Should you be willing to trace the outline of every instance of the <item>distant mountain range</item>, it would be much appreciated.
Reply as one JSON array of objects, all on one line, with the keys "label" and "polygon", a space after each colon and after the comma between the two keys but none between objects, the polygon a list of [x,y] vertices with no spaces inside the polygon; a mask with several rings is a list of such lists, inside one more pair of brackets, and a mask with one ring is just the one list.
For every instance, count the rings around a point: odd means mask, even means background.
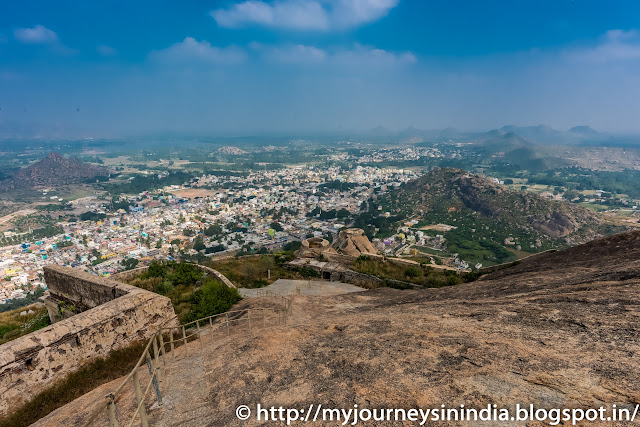
[{"label": "distant mountain range", "polygon": [[580,143],[589,140],[599,139],[604,141],[610,138],[610,135],[603,133],[597,131],[588,126],[577,126],[572,128],[567,131],[563,131],[557,130],[545,125],[518,127],[520,126],[507,125],[498,130],[507,133],[513,133],[518,135],[533,143],[540,144],[563,145]]},{"label": "distant mountain range", "polygon": [[52,152],[44,159],[20,170],[11,178],[0,182],[0,189],[4,190],[37,186],[53,186],[82,183],[100,176],[107,176],[110,172],[107,168],[93,165],[82,161],[76,158],[66,158],[57,153]]},{"label": "distant mountain range", "polygon": [[627,138],[596,131],[588,126],[575,126],[566,131],[557,130],[546,125],[524,126],[507,125],[485,133],[464,131],[453,128],[425,130],[416,128],[412,126],[400,131],[393,131],[381,126],[375,128],[369,131],[369,135],[378,138],[383,138],[395,140],[399,142],[434,141],[434,142],[450,140],[477,140],[481,141],[490,137],[508,134],[512,134],[524,139],[530,143],[549,145],[571,145],[598,142],[606,143],[615,140]]}]

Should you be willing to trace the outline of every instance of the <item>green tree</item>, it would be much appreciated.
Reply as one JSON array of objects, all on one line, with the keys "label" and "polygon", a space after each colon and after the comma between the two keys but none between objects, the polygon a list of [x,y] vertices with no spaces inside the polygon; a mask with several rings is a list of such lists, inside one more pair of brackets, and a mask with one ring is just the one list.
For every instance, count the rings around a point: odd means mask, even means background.
[{"label": "green tree", "polygon": [[272,222],[270,225],[271,228],[278,232],[284,231],[283,230],[282,226],[278,223],[276,222]]},{"label": "green tree", "polygon": [[241,299],[237,289],[228,287],[212,279],[207,279],[201,288],[191,295],[190,302],[194,305],[183,321],[188,322],[209,316],[225,312]]},{"label": "green tree", "polygon": [[221,226],[217,224],[212,224],[204,230],[204,234],[209,237],[222,234],[223,230]]},{"label": "green tree", "polygon": [[348,218],[351,214],[347,209],[343,208],[339,210],[336,215],[337,218]]},{"label": "green tree", "polygon": [[193,249],[197,251],[201,251],[206,249],[206,247],[201,237],[197,237],[195,240]]}]

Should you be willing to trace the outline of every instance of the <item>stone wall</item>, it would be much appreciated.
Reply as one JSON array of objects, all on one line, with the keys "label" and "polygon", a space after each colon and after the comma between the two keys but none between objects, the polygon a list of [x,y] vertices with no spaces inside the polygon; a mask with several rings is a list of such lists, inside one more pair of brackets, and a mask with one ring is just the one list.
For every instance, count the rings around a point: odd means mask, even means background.
[{"label": "stone wall", "polygon": [[129,345],[136,341],[148,339],[161,325],[173,326],[178,324],[170,299],[160,295],[67,267],[51,266],[45,268],[45,279],[50,289],[71,301],[81,304],[86,310],[38,331],[1,345],[0,350],[0,416],[9,413],[54,383],[85,364],[98,358],[106,356],[112,351]]},{"label": "stone wall", "polygon": [[43,271],[49,294],[44,300],[52,323],[98,306],[125,295],[136,288],[116,281],[94,275],[84,271],[55,265],[44,267]]}]

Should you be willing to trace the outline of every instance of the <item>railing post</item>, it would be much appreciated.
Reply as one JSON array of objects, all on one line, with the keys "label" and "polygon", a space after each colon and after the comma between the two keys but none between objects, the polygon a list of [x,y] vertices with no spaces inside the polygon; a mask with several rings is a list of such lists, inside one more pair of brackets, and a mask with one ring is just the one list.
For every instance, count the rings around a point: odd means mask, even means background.
[{"label": "railing post", "polygon": [[199,320],[196,320],[197,334],[198,339],[200,343],[201,350],[203,350],[203,346],[201,334],[199,322]]},{"label": "railing post", "polygon": [[135,391],[136,399],[139,408],[138,412],[140,417],[141,427],[149,427],[148,420],[146,410],[144,403],[144,397],[141,388],[138,376],[137,369],[133,375],[133,379]]},{"label": "railing post", "polygon": [[161,329],[159,336],[160,348],[160,354],[162,359],[163,367],[166,366],[166,358],[165,360],[166,353],[165,348],[165,344],[162,331]]},{"label": "railing post", "polygon": [[159,388],[157,371],[153,363],[153,362],[151,357],[147,349],[146,355],[147,363],[150,375],[152,376],[152,381],[154,388],[158,405],[162,405],[162,396]]},{"label": "railing post", "polygon": [[108,396],[109,400],[107,407],[109,421],[110,427],[118,427],[118,422],[116,412],[116,408],[114,399],[115,399],[113,394],[109,394]]},{"label": "railing post", "polygon": [[174,343],[174,338],[173,333],[174,335],[173,326],[170,330],[170,348],[172,357],[175,361]]},{"label": "railing post", "polygon": [[226,317],[227,334],[228,337],[230,335],[230,331],[229,318],[228,313],[225,313]]},{"label": "railing post", "polygon": [[214,340],[213,336],[214,334],[213,321],[213,317],[209,317],[209,321],[211,332],[211,336],[210,334],[211,340],[212,344]]},{"label": "railing post", "polygon": [[185,356],[189,355],[188,354],[187,347],[187,342],[186,331],[184,326],[182,326],[182,333],[183,337],[184,347]]},{"label": "railing post", "polygon": [[154,335],[153,340],[154,360],[153,367],[156,368],[158,374],[157,375],[158,380],[161,381],[160,371],[159,354],[158,346],[156,341],[157,335]]},{"label": "railing post", "polygon": [[263,325],[263,329],[266,329],[266,311],[264,308],[260,311],[262,311]]},{"label": "railing post", "polygon": [[251,311],[251,309],[250,308],[247,312],[248,323],[250,332],[252,331],[251,320],[251,315],[250,317]]}]

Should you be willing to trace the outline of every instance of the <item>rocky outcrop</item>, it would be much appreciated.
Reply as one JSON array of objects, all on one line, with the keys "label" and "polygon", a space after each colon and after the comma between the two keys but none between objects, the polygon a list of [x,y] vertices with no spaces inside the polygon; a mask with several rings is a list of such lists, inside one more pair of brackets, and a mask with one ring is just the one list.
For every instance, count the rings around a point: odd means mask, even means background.
[{"label": "rocky outcrop", "polygon": [[373,255],[378,254],[377,250],[369,240],[362,229],[356,228],[352,228],[350,229],[339,231],[339,235],[334,245],[338,252],[354,257],[357,257],[361,255]]},{"label": "rocky outcrop", "polygon": [[303,258],[314,258],[321,255],[326,255],[336,253],[336,251],[330,246],[330,242],[328,240],[318,237],[314,237],[312,238],[306,239],[301,242],[301,248],[294,254],[298,257]]}]

